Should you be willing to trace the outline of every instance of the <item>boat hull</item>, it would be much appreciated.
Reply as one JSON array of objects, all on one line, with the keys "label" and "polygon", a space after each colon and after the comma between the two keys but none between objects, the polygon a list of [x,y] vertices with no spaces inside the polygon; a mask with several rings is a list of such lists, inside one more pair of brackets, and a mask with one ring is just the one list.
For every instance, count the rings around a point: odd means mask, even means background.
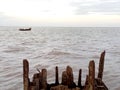
[{"label": "boat hull", "polygon": [[29,29],[19,29],[19,31],[31,31],[31,28],[27,28]]}]

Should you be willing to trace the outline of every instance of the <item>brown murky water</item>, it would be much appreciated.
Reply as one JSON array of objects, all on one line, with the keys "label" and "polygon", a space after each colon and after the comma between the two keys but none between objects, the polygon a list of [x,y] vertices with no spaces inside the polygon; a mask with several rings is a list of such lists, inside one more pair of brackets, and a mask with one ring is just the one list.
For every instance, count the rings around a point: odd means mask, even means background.
[{"label": "brown murky water", "polygon": [[[17,27],[0,27],[0,90],[23,90],[23,80],[22,76],[23,72],[22,62],[24,58],[28,59],[30,63],[30,76],[31,78],[33,73],[37,72],[36,68],[43,69],[41,68],[46,68],[48,71],[48,82],[54,82],[54,70],[55,66],[58,66],[60,70],[59,69],[60,72],[64,70],[65,69],[67,65],[71,65],[72,69],[73,67],[75,81],[77,82],[78,72],[80,68],[83,70],[82,77],[83,83],[84,85],[84,82],[88,67],[88,64],[90,60],[95,60],[96,64],[96,72],[97,72],[100,53],[104,50],[106,50],[104,75],[104,79],[103,80],[110,90],[120,90],[120,28],[66,28],[58,27],[60,28],[46,27],[34,27],[33,26],[32,31],[24,32],[19,31]],[[61,72],[59,76],[61,80]]]}]

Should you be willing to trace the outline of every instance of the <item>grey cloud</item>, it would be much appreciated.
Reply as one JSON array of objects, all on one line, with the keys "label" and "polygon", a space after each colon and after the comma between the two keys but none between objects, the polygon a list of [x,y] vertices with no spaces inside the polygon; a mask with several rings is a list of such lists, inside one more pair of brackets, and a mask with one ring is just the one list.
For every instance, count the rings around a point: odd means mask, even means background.
[{"label": "grey cloud", "polygon": [[113,14],[120,14],[120,1],[118,0],[94,0],[88,1],[90,0],[84,0],[86,1],[78,2],[80,1],[76,2],[71,2],[71,4],[70,5],[75,8],[74,12],[76,13],[74,14],[89,14],[91,12],[95,13],[108,14],[108,15]]}]

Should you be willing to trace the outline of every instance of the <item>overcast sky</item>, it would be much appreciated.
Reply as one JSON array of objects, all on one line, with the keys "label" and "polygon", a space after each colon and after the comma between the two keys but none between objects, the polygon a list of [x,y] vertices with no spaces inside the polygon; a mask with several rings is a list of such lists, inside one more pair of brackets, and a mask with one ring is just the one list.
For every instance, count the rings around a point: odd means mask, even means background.
[{"label": "overcast sky", "polygon": [[14,26],[23,25],[28,26],[26,25],[35,26],[79,26],[118,26],[116,27],[120,26],[120,0],[0,0],[0,26]]}]

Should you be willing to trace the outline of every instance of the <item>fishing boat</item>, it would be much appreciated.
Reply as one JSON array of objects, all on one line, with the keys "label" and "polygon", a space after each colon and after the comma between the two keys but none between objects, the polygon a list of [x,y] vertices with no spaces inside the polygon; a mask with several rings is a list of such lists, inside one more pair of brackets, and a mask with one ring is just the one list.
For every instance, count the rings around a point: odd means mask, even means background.
[{"label": "fishing boat", "polygon": [[19,31],[31,31],[31,28],[20,28]]}]

